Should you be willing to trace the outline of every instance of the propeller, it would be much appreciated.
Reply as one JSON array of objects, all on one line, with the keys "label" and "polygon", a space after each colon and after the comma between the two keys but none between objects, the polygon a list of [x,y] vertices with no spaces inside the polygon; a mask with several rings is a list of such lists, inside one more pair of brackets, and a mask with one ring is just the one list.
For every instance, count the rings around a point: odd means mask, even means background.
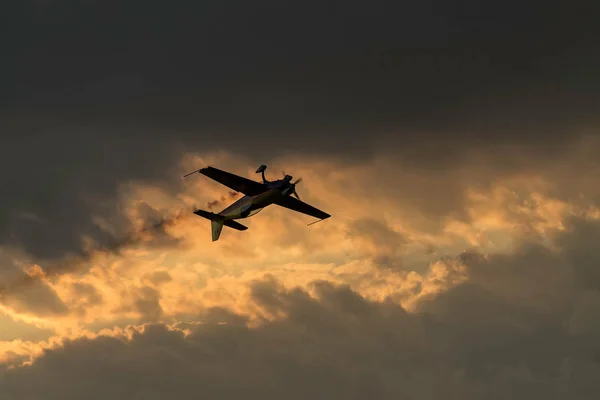
[{"label": "propeller", "polygon": [[302,181],[302,178],[298,178],[297,180],[291,183],[292,193],[298,200],[301,200],[300,197],[296,191],[296,190],[295,186]]},{"label": "propeller", "polygon": [[291,182],[291,181],[293,177],[287,174],[286,173],[283,169],[282,171],[281,171],[284,176],[284,180],[288,180],[286,181],[290,182],[291,190],[291,194],[293,194],[299,201],[300,199],[300,197],[296,191],[296,190],[295,186],[302,181],[302,178],[301,177],[296,180],[297,181]]}]

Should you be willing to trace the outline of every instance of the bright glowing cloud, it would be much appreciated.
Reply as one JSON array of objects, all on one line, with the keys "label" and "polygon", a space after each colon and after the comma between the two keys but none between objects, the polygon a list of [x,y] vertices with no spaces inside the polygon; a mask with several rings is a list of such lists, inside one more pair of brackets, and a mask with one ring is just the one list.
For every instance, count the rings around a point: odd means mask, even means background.
[{"label": "bright glowing cloud", "polygon": [[[455,256],[472,248],[489,253],[509,253],[526,240],[540,239],[548,246],[555,235],[565,230],[565,219],[583,212],[591,219],[599,212],[595,208],[554,198],[544,192],[544,179],[526,176],[497,181],[487,190],[473,187],[466,190],[466,218],[446,216],[441,229],[431,229],[418,218],[407,218],[402,202],[393,197],[374,197],[372,193],[377,184],[371,179],[387,164],[380,162],[359,166],[297,158],[285,160],[287,173],[300,173],[304,180],[299,190],[306,201],[330,212],[335,218],[308,228],[304,225],[311,220],[304,216],[272,206],[248,221],[249,231],[226,231],[223,240],[211,244],[208,222],[188,212],[195,206],[201,208],[228,193],[228,189],[200,176],[185,183],[179,193],[171,193],[165,188],[132,182],[121,187],[120,206],[138,240],[130,236],[116,249],[94,250],[95,244],[89,241],[89,255],[79,261],[72,261],[69,268],[48,276],[40,266],[21,262],[20,269],[29,284],[5,288],[4,312],[7,317],[53,331],[60,337],[150,321],[176,321],[182,318],[195,318],[203,310],[220,306],[251,319],[257,318],[255,307],[249,301],[248,285],[268,274],[287,286],[309,288],[314,281],[327,281],[347,285],[362,296],[373,301],[390,299],[408,310],[415,310],[421,300],[431,298],[471,279],[472,272]],[[227,165],[228,170],[252,177],[254,166],[234,156],[221,153],[213,156],[189,155],[182,160],[180,171],[188,171],[209,164]],[[15,353],[15,338],[4,342],[5,360],[12,354],[25,355],[22,344]],[[535,192],[524,192],[524,181],[534,182]],[[110,227],[110,221],[99,221],[100,226]],[[271,173],[281,167],[275,160]]]}]

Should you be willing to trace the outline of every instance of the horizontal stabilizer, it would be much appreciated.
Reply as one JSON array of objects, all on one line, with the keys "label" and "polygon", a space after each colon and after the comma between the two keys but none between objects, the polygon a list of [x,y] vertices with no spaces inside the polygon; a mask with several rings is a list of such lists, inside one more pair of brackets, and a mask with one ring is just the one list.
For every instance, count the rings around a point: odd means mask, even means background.
[{"label": "horizontal stabilizer", "polygon": [[199,209],[199,210],[194,211],[194,214],[198,215],[207,219],[211,220],[211,226],[213,242],[214,241],[218,240],[220,236],[223,225],[224,226],[241,231],[247,230],[247,227],[239,223],[232,220],[227,220],[221,215]]},{"label": "horizontal stabilizer", "polygon": [[225,226],[241,231],[242,231],[249,229],[245,226],[239,223],[232,220],[227,220],[223,222]]},{"label": "horizontal stabilizer", "polygon": [[223,221],[224,217],[218,214],[202,210],[198,210],[194,211],[194,214],[201,216],[212,221]]}]

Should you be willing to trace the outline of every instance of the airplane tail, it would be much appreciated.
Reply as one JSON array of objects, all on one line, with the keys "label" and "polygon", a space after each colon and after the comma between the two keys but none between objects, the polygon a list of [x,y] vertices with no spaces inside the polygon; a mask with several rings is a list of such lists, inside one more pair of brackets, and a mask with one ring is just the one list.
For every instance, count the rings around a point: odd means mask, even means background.
[{"label": "airplane tail", "polygon": [[216,241],[219,239],[223,226],[225,226],[241,231],[248,229],[247,227],[239,223],[232,220],[227,220],[221,215],[206,211],[202,210],[193,211],[195,214],[205,218],[211,220],[212,242]]},{"label": "airplane tail", "polygon": [[212,240],[213,242],[219,239],[223,226],[224,226],[223,221],[218,221],[212,220],[211,222]]}]

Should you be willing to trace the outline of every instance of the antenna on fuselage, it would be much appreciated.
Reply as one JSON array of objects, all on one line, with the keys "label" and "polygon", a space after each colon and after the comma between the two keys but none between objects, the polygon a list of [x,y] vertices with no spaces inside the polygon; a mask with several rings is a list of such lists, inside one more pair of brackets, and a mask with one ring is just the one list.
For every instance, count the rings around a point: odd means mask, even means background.
[{"label": "antenna on fuselage", "polygon": [[267,183],[270,182],[266,179],[264,171],[266,170],[267,166],[263,164],[256,170],[256,173],[261,173],[262,175],[263,183]]}]

